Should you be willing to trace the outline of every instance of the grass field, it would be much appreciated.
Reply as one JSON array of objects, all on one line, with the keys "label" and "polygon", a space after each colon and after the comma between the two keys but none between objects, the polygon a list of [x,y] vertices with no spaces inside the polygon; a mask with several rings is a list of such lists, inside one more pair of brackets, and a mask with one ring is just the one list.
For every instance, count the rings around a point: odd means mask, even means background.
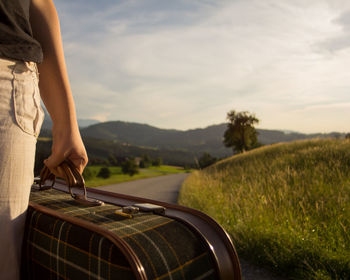
[{"label": "grass field", "polygon": [[312,140],[266,146],[222,161],[204,170],[192,173],[186,180],[180,193],[179,203],[199,209],[214,217],[229,232],[240,255],[245,257],[260,265],[267,266],[291,279],[350,279],[350,140]]},{"label": "grass field", "polygon": [[103,166],[88,166],[87,169],[89,169],[92,174],[91,178],[86,178],[86,187],[95,187],[99,186],[112,184],[135,180],[152,177],[160,176],[169,174],[182,173],[187,171],[182,168],[183,167],[179,167],[163,165],[161,166],[152,166],[146,169],[140,169],[140,173],[132,176],[126,174],[122,174],[121,167],[110,166],[109,168],[111,172],[111,176],[109,178],[105,179],[96,176],[102,167]]}]

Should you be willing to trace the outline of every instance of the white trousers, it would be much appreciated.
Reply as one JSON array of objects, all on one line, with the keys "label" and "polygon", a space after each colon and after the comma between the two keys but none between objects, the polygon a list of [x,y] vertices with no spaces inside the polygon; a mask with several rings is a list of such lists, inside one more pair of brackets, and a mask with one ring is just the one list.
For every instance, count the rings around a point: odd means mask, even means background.
[{"label": "white trousers", "polygon": [[36,64],[27,62],[12,61],[0,58],[0,279],[5,280],[18,280],[20,277],[20,270],[21,250],[26,212],[28,205],[30,190],[33,180],[33,175],[36,141],[44,116],[40,103],[40,96],[38,86],[38,76]]}]

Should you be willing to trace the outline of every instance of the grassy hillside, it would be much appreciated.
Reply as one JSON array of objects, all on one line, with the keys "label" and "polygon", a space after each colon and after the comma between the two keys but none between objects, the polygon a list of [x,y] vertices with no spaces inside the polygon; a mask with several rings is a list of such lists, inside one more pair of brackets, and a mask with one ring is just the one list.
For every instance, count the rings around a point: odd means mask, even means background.
[{"label": "grassy hillside", "polygon": [[180,194],[179,203],[202,210],[212,216],[228,230],[239,253],[261,265],[265,265],[293,279],[350,279],[350,140],[309,140],[268,146],[232,157],[204,170],[193,173],[185,182]]}]

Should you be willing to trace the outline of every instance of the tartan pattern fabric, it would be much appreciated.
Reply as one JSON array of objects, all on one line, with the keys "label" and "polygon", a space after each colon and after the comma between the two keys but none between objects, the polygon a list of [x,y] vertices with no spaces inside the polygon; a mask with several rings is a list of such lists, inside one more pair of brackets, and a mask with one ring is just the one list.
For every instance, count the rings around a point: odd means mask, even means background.
[{"label": "tartan pattern fabric", "polygon": [[[66,193],[52,189],[44,191],[32,191],[30,201],[64,214],[90,222],[111,232],[124,240],[132,249],[139,258],[146,273],[148,279],[159,279],[163,280],[178,279],[218,279],[216,269],[208,248],[201,242],[199,236],[187,228],[184,224],[166,217],[149,213],[141,213],[136,215],[131,219],[114,214],[121,208],[107,203],[103,206],[89,207],[79,205]],[[24,271],[34,279],[136,279],[132,270],[126,258],[116,246],[109,240],[101,235],[78,226],[29,208],[27,220],[28,225],[25,243],[25,252],[27,267]]]},{"label": "tartan pattern fabric", "polygon": [[73,225],[64,221],[29,208],[28,213],[30,226],[25,243],[25,252],[24,253],[26,258],[25,267],[22,272],[23,279],[127,279],[135,279],[134,274],[131,270],[130,266],[125,257],[116,246],[107,239],[84,228]]}]

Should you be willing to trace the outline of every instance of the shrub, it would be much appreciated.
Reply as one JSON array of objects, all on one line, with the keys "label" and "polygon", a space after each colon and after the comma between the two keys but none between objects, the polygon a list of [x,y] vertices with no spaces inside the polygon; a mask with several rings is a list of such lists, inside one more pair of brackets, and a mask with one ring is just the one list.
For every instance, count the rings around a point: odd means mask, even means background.
[{"label": "shrub", "polygon": [[149,156],[147,155],[143,155],[141,160],[140,163],[140,168],[147,168],[151,166],[151,160]]},{"label": "shrub", "polygon": [[152,160],[152,165],[154,166],[158,166],[162,165],[162,158],[158,157],[158,158]]},{"label": "shrub", "polygon": [[102,167],[97,175],[99,177],[106,179],[110,177],[111,175],[110,169],[107,167]]},{"label": "shrub", "polygon": [[86,167],[83,172],[83,176],[85,180],[89,180],[95,177],[96,175],[91,169],[90,167]]},{"label": "shrub", "polygon": [[130,174],[128,175],[132,176],[136,174],[140,172],[139,171],[138,167],[133,159],[129,159],[124,162],[123,161],[121,168],[122,166],[122,172],[125,174]]}]

